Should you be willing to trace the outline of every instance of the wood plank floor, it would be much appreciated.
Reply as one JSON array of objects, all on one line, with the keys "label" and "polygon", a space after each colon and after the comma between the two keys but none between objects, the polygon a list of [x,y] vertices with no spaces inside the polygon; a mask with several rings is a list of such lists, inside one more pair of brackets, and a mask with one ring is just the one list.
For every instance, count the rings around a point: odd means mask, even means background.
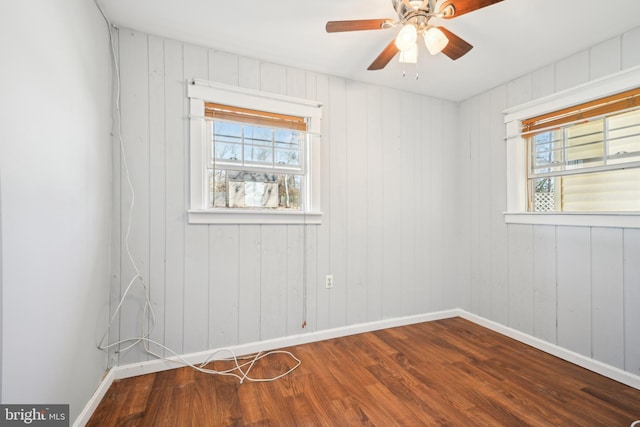
[{"label": "wood plank floor", "polygon": [[[628,426],[640,417],[640,391],[603,377],[460,318],[443,320],[389,329],[287,348],[302,361],[302,365],[290,375],[274,382],[241,384],[234,378],[202,374],[190,368],[182,368],[113,382],[87,426],[359,426],[436,426]],[[252,375],[272,376],[284,371],[294,363],[287,357],[275,356],[255,364]],[[226,362],[214,362],[216,369],[227,368]]]}]

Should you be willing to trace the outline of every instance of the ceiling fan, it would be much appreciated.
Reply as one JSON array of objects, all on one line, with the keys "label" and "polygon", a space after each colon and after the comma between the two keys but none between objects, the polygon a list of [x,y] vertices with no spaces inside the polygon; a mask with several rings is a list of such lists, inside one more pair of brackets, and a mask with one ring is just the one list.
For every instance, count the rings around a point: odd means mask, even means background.
[{"label": "ceiling fan", "polygon": [[400,62],[411,63],[416,63],[418,48],[417,41],[419,36],[423,38],[429,52],[433,55],[441,52],[453,60],[457,60],[471,50],[473,46],[443,27],[430,24],[431,19],[436,18],[451,19],[502,1],[503,0],[446,0],[442,1],[434,0],[392,0],[393,6],[398,15],[398,20],[388,19],[377,19],[334,21],[327,22],[325,30],[329,33],[338,32],[368,30],[387,29],[402,26],[398,34],[370,65],[367,70],[379,70],[384,68],[399,51],[400,53]]}]

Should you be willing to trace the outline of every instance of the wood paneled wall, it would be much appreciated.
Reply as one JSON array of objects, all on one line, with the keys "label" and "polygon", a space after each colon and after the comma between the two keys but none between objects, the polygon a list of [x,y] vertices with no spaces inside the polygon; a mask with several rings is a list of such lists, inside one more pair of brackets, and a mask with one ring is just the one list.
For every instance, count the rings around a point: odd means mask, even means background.
[{"label": "wood paneled wall", "polygon": [[[180,354],[401,316],[424,313],[460,306],[460,280],[467,280],[466,241],[457,234],[466,214],[458,212],[458,186],[468,184],[459,179],[457,163],[469,156],[456,142],[458,110],[455,103],[295,69],[122,29],[118,32],[122,95],[121,101],[123,145],[135,197],[128,247],[149,287],[157,322],[150,337]],[[322,226],[230,225],[189,225],[185,217],[188,204],[188,113],[185,83],[193,77],[252,89],[321,101],[324,105],[322,131],[322,208],[324,215]],[[128,216],[132,198],[118,140],[114,145],[114,247],[111,307],[115,307],[135,272],[127,254]],[[142,286],[136,282],[111,332],[111,342],[141,335]],[[125,353],[110,352],[110,365],[137,362],[148,358],[139,346]],[[334,289],[325,290],[324,275],[334,274]]]},{"label": "wood paneled wall", "polygon": [[464,124],[460,141],[467,144],[470,158],[469,167],[461,171],[468,186],[461,186],[468,200],[465,207],[470,214],[470,275],[463,292],[463,307],[472,312],[573,351],[640,376],[640,229],[553,226],[505,225],[502,214],[506,207],[506,173],[503,110],[640,64],[640,28],[619,36],[465,101],[460,104],[460,121]]}]

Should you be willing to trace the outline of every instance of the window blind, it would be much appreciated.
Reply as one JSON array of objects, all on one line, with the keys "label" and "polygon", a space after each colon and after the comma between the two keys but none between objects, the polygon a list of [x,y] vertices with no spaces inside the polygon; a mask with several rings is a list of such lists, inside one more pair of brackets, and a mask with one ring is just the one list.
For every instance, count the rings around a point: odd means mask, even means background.
[{"label": "window blind", "polygon": [[631,90],[574,106],[526,119],[522,123],[522,134],[525,136],[533,132],[552,128],[571,123],[589,120],[607,115],[616,112],[622,112],[629,109],[640,107],[640,88],[636,88]]},{"label": "window blind", "polygon": [[307,123],[306,118],[289,115],[267,112],[232,106],[206,102],[205,105],[205,117],[215,119],[247,123],[263,126],[291,129],[302,131],[307,131]]}]

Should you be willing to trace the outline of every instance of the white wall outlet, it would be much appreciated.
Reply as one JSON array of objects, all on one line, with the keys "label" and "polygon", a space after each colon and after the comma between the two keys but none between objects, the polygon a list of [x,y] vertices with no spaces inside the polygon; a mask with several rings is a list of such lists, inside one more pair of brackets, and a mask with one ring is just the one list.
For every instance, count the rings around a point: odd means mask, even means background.
[{"label": "white wall outlet", "polygon": [[327,289],[333,288],[334,281],[333,280],[333,275],[326,275],[325,280],[325,284]]}]

